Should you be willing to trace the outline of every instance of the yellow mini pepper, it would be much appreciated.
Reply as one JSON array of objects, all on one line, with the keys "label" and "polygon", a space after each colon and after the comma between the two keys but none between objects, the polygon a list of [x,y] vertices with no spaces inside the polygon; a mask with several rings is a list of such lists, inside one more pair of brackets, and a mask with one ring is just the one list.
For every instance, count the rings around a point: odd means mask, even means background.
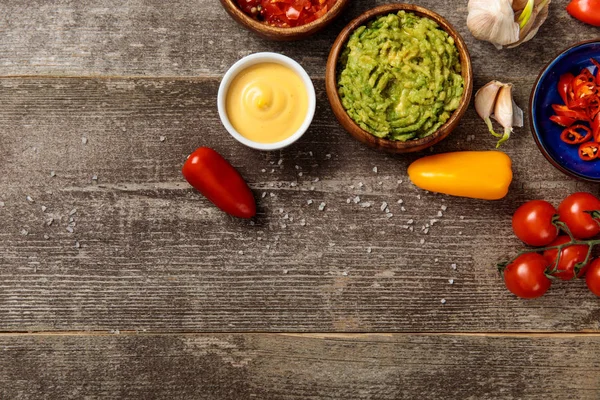
[{"label": "yellow mini pepper", "polygon": [[412,182],[417,186],[425,190],[457,196],[488,200],[497,200],[506,196],[513,176],[511,166],[511,160],[505,153],[497,151],[466,151],[460,152],[447,153],[424,157],[412,163],[408,169],[408,174]]}]

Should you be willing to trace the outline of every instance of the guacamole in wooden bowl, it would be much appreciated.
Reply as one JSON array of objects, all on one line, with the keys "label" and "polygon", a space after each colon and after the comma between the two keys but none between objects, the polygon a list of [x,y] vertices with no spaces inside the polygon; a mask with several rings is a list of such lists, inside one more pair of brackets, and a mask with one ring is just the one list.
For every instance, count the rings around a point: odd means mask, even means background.
[{"label": "guacamole in wooden bowl", "polygon": [[401,10],[396,13],[380,16],[354,30],[342,52],[337,65],[337,86],[339,97],[344,108],[353,121],[366,131],[379,138],[403,142],[430,136],[449,120],[453,112],[459,108],[465,87],[465,82],[461,73],[461,62],[455,40],[432,19]]}]

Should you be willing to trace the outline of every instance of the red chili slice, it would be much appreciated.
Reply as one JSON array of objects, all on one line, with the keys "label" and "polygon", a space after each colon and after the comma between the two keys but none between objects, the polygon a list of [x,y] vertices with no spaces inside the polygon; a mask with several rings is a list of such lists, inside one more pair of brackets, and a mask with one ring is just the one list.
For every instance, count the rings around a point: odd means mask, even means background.
[{"label": "red chili slice", "polygon": [[581,111],[573,110],[568,107],[565,105],[552,105],[553,110],[555,111],[556,115],[560,116],[564,116],[572,118],[574,118],[577,120],[584,121],[588,121],[589,119],[585,112]]},{"label": "red chili slice", "polygon": [[592,161],[598,158],[599,153],[600,149],[600,144],[596,142],[588,142],[580,145],[578,152],[580,158],[585,161]]},{"label": "red chili slice", "polygon": [[574,75],[570,73],[566,73],[560,77],[558,85],[558,91],[564,103],[567,104],[569,103],[568,94],[571,83],[575,77],[574,76]]},{"label": "red chili slice", "polygon": [[575,123],[576,122],[577,122],[576,118],[571,117],[554,115],[550,117],[550,120],[564,127],[569,127]]},{"label": "red chili slice", "polygon": [[[592,137],[592,133],[591,129],[584,125],[575,125],[563,130],[561,136],[561,140],[568,144],[580,144],[589,141]],[[583,134],[579,131],[584,131],[585,133]]]}]

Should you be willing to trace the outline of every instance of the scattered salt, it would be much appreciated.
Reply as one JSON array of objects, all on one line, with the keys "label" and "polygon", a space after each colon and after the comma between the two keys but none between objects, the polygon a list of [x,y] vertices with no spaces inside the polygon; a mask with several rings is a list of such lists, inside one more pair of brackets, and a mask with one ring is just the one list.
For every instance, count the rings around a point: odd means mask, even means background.
[{"label": "scattered salt", "polygon": [[448,281],[450,285],[453,285],[454,283],[454,279],[449,279]]},{"label": "scattered salt", "polygon": [[273,197],[277,196],[273,193],[268,194],[271,196],[269,197]]},{"label": "scattered salt", "polygon": [[397,202],[397,204],[403,204],[403,200],[401,199],[400,198]]},{"label": "scattered salt", "polygon": [[463,216],[458,217],[462,220],[464,220],[465,217]]},{"label": "scattered salt", "polygon": [[442,205],[441,208],[442,211],[446,211],[448,207],[446,205]]},{"label": "scattered salt", "polygon": [[283,208],[279,208],[279,213],[283,213],[284,209],[283,211]]},{"label": "scattered salt", "polygon": [[56,175],[55,171],[51,171],[50,174],[51,177],[55,177]]},{"label": "scattered salt", "polygon": [[166,137],[164,136],[160,136],[159,138],[160,142],[164,142],[166,139]]},{"label": "scattered salt", "polygon": [[350,199],[352,198],[347,198],[346,201],[346,203],[350,204],[352,200]]},{"label": "scattered salt", "polygon": [[398,184],[402,184],[403,182],[403,180],[398,180],[397,182]]},{"label": "scattered salt", "polygon": [[239,253],[238,254],[242,255],[245,253],[241,250],[237,252]]},{"label": "scattered salt", "polygon": [[370,253],[368,254],[372,253],[372,248],[370,247],[367,248],[367,253]]},{"label": "scattered salt", "polygon": [[89,140],[85,137],[82,137],[82,144],[86,145],[88,141]]},{"label": "scattered salt", "polygon": [[421,245],[425,243],[425,239],[420,239],[420,243]]},{"label": "scattered salt", "polygon": [[458,231],[460,232],[457,234],[462,235],[463,234],[462,231]]},{"label": "scattered salt", "polygon": [[41,208],[42,212],[45,212],[47,209],[47,207],[42,205]]},{"label": "scattered salt", "polygon": [[20,231],[21,235],[26,236],[28,235],[28,231],[25,229],[23,229]]},{"label": "scattered salt", "polygon": [[32,197],[28,195],[27,194],[26,199],[27,201],[31,203],[34,203],[34,201]]},{"label": "scattered salt", "polygon": [[275,169],[271,169],[270,172],[270,173],[274,173],[275,171]]},{"label": "scattered salt", "polygon": [[451,268],[454,270],[458,269],[457,268],[457,266],[454,262],[452,265],[451,263]]},{"label": "scattered salt", "polygon": [[317,183],[315,182],[319,182],[320,179],[318,177],[314,179],[313,182]]},{"label": "scattered salt", "polygon": [[77,209],[75,208],[73,209],[69,212],[69,215],[71,216],[77,213]]},{"label": "scattered salt", "polygon": [[295,165],[295,169],[298,170],[302,169],[301,168],[299,165]]},{"label": "scattered salt", "polygon": [[331,154],[326,154],[325,157],[327,159],[331,159]]},{"label": "scattered salt", "polygon": [[437,258],[436,257],[434,261],[435,263],[439,262],[439,259]]},{"label": "scattered salt", "polygon": [[50,218],[46,223],[47,226],[51,226],[54,220],[53,218]]},{"label": "scattered salt", "polygon": [[372,203],[370,202],[363,202],[359,204],[360,206],[360,207],[364,208],[368,208],[372,206]]},{"label": "scattered salt", "polygon": [[354,203],[356,204],[360,203],[360,197],[358,196],[356,196],[353,200]]},{"label": "scattered salt", "polygon": [[427,228],[423,230],[424,235],[425,234],[428,234],[429,230],[429,228]]},{"label": "scattered salt", "polygon": [[414,221],[413,219],[409,219],[407,222],[407,224],[411,225],[412,223],[413,225]]},{"label": "scattered salt", "polygon": [[91,181],[97,181],[98,180],[98,176],[97,175],[93,175],[91,179],[93,180]]},{"label": "scattered salt", "polygon": [[438,211],[437,215],[438,217],[442,217],[443,215],[442,211]]},{"label": "scattered salt", "polygon": [[80,248],[81,247],[79,242],[77,240],[75,243],[75,247],[78,248]]},{"label": "scattered salt", "polygon": [[297,185],[297,183],[296,182],[292,182],[291,184],[290,182],[290,187],[296,187]]},{"label": "scattered salt", "polygon": [[417,199],[421,199],[421,195],[417,195]]},{"label": "scattered salt", "polygon": [[48,236],[50,235],[44,234],[43,236],[45,240],[49,240],[50,237]]},{"label": "scattered salt", "polygon": [[378,172],[378,168],[376,167],[374,167],[373,170],[374,173],[377,173]]},{"label": "scattered salt", "polygon": [[406,209],[403,205],[401,208],[401,212],[402,210],[403,212],[407,210]]},{"label": "scattered salt", "polygon": [[386,210],[387,206],[387,202],[383,202],[380,208],[382,212]]},{"label": "scattered salt", "polygon": [[441,304],[446,304],[446,299],[441,299]]},{"label": "scattered salt", "polygon": [[306,224],[305,218],[304,220],[303,218],[300,222],[301,227],[302,226],[305,226]]},{"label": "scattered salt", "polygon": [[391,213],[387,213],[386,216],[388,218],[392,218],[393,216],[393,214]]},{"label": "scattered salt", "polygon": [[325,209],[326,205],[325,201],[324,203],[323,201],[319,206],[319,208],[318,206],[319,211],[323,211]]},{"label": "scattered salt", "polygon": [[283,219],[289,219],[289,215],[287,212],[283,217]]},{"label": "scattered salt", "polygon": [[309,151],[309,154],[312,158],[313,156],[313,152],[311,151]]},{"label": "scattered salt", "polygon": [[359,188],[361,188],[365,185],[361,182],[359,182],[358,185]]},{"label": "scattered salt", "polygon": [[2,201],[0,201],[0,207],[4,207],[5,205],[6,204]]},{"label": "scattered salt", "polygon": [[281,165],[282,165],[283,161],[283,159],[279,159],[278,163],[276,164]]},{"label": "scattered salt", "polygon": [[378,185],[382,185],[384,183],[380,181],[379,180]]},{"label": "scattered salt", "polygon": [[264,173],[266,172],[266,169],[261,169],[261,172]]},{"label": "scattered salt", "polygon": [[343,271],[342,274],[343,276],[347,276],[348,274],[348,272],[347,271]]},{"label": "scattered salt", "polygon": [[284,269],[283,272],[283,274],[288,274],[288,270],[286,269]]},{"label": "scattered salt", "polygon": [[261,196],[261,198],[265,198],[267,195],[266,191],[265,193],[264,191]]},{"label": "scattered salt", "polygon": [[311,205],[313,202],[314,201],[309,199],[307,202],[308,205]]},{"label": "scattered salt", "polygon": [[71,233],[75,232],[74,231],[73,227],[69,226],[66,228],[67,232]]},{"label": "scattered salt", "polygon": [[314,191],[315,189],[314,185],[313,187],[312,185],[310,188],[311,191]]}]

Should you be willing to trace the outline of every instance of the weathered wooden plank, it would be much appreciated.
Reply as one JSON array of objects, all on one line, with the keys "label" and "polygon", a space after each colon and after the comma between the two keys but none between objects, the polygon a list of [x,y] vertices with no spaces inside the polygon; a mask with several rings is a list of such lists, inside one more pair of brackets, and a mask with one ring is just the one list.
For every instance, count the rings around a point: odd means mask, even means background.
[{"label": "weathered wooden plank", "polygon": [[[0,79],[0,202],[0,327],[1,331],[144,329],[164,331],[559,331],[597,330],[600,326],[598,300],[587,293],[583,283],[559,284],[543,300],[519,302],[507,293],[491,265],[519,246],[511,234],[510,215],[523,200],[542,196],[554,202],[574,190],[597,190],[594,186],[575,182],[556,171],[540,155],[526,129],[519,132],[504,148],[514,160],[515,180],[509,197],[496,203],[454,198],[421,192],[407,181],[406,166],[419,155],[393,156],[375,152],[352,140],[333,120],[325,100],[322,80],[316,81],[319,105],[314,124],[301,142],[281,152],[259,153],[239,145],[221,128],[214,105],[217,80],[95,79],[14,79]],[[252,222],[233,220],[215,209],[184,183],[179,170],[186,155],[199,145],[211,145],[232,161],[249,181],[259,202],[259,216]],[[492,148],[494,141],[470,110],[462,125],[434,151]],[[365,208],[346,200],[357,197],[373,206]],[[394,216],[388,219],[379,207],[386,202]],[[433,219],[438,220],[426,235],[420,230]],[[404,228],[413,219],[414,232]],[[321,202],[327,203],[324,212],[317,209]],[[70,217],[76,225],[69,234]]]},{"label": "weathered wooden plank", "polygon": [[600,395],[600,338],[596,336],[539,337],[517,336],[343,335],[307,335],[220,334],[216,335],[170,335],[56,336],[0,335],[0,397],[4,399],[96,399],[100,398],[245,400],[338,399],[350,400],[449,399],[597,399]]},{"label": "weathered wooden plank", "polygon": [[[291,56],[306,66],[310,74],[317,77],[323,77],[328,51],[336,35],[347,22],[365,10],[388,1],[383,0],[353,1],[337,22],[314,38],[298,43],[271,43],[246,32],[227,16],[218,2],[205,0],[184,1],[134,0],[125,2],[118,0],[100,0],[91,5],[74,0],[13,0],[0,2],[0,75],[46,74],[63,75],[221,76],[231,64],[244,55],[260,51],[277,51]],[[536,39],[514,50],[498,52],[488,43],[477,42],[466,29],[467,2],[424,0],[418,3],[445,16],[463,35],[472,54],[476,76],[509,80],[534,73],[557,52],[572,43],[599,36],[596,28],[579,23],[568,16],[564,9],[569,0],[553,0],[548,22],[542,27]]]}]

